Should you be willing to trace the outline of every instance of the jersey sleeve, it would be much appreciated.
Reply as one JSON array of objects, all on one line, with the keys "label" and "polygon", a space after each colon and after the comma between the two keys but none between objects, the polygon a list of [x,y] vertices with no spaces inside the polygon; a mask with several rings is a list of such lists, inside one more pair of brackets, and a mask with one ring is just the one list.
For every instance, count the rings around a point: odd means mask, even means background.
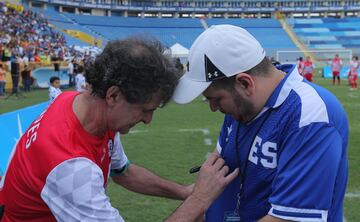
[{"label": "jersey sleeve", "polygon": [[116,133],[114,139],[114,146],[112,150],[110,150],[111,154],[111,174],[112,176],[115,174],[120,174],[124,172],[128,167],[130,163],[124,151],[121,141],[120,137],[120,133]]},{"label": "jersey sleeve", "polygon": [[344,155],[342,148],[342,138],[336,129],[328,124],[322,123],[314,123],[289,133],[285,138],[282,145],[283,147],[280,154],[277,171],[272,187],[273,192],[269,200],[272,207],[269,212],[270,215],[286,220],[297,221],[327,221],[327,216],[333,197],[336,177],[342,155]]},{"label": "jersey sleeve", "polygon": [[87,158],[75,158],[63,162],[54,168],[49,174],[46,179],[46,182],[41,193],[41,197],[48,206],[55,217],[57,221],[92,221],[120,222],[124,221],[117,210],[111,206],[109,199],[105,193],[103,173],[99,167]]}]

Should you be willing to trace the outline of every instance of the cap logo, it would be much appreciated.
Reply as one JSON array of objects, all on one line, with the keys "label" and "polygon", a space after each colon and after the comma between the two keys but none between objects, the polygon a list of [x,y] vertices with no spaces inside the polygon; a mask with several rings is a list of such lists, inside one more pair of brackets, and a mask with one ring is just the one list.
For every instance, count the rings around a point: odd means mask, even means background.
[{"label": "cap logo", "polygon": [[205,73],[206,81],[208,82],[212,81],[226,77],[226,75],[216,67],[206,55],[204,55],[205,65]]}]

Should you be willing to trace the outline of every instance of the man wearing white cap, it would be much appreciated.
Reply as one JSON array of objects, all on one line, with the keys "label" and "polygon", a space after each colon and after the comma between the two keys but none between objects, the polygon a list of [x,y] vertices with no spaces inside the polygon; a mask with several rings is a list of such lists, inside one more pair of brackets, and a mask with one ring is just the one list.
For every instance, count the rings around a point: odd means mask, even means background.
[{"label": "man wearing white cap", "polygon": [[187,71],[178,84],[173,97],[176,102],[182,104],[190,102],[202,93],[208,100],[211,111],[219,111],[226,114],[218,140],[215,152],[221,155],[230,169],[240,168],[239,176],[232,181],[208,209],[205,216],[206,221],[279,221],[287,220],[296,221],[342,221],[344,196],[346,187],[348,168],[347,164],[348,124],[346,114],[335,96],[326,90],[303,79],[294,65],[283,65],[276,69],[267,58],[264,50],[258,41],[244,29],[229,25],[217,25],[205,30],[195,41],[190,50]]}]

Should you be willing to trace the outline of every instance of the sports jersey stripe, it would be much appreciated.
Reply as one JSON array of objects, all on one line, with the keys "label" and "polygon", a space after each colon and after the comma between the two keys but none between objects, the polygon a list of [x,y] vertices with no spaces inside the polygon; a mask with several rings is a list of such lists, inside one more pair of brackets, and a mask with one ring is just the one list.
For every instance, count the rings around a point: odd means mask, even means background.
[{"label": "sports jersey stripe", "polygon": [[294,90],[298,95],[300,97],[301,103],[301,114],[299,122],[299,128],[306,126],[312,123],[318,122],[322,122],[329,123],[329,119],[327,110],[326,106],[324,102],[314,88],[309,85],[308,83],[304,82],[298,82],[298,83],[294,85]]},{"label": "sports jersey stripe", "polygon": [[287,78],[283,86],[273,107],[276,107],[282,104],[289,95],[292,89],[298,95],[301,101],[301,105],[302,107],[301,111],[301,115],[299,123],[299,128],[310,124],[316,122],[323,122],[328,123],[329,121],[328,113],[324,102],[314,88],[307,83],[303,81],[303,77],[299,74],[297,69],[293,69]]},{"label": "sports jersey stripe", "polygon": [[274,105],[273,104],[273,108],[275,108],[279,106],[286,100],[290,93],[293,88],[293,85],[299,82],[303,81],[303,77],[299,74],[298,69],[297,70],[294,66],[291,71],[288,75],[289,76],[285,76],[286,80],[284,84],[281,88],[281,90],[278,96]]},{"label": "sports jersey stripe", "polygon": [[274,208],[273,212],[274,214],[286,216],[292,217],[303,218],[321,218],[322,216],[321,214],[309,213],[290,212],[287,212],[276,210]]},{"label": "sports jersey stripe", "polygon": [[310,209],[296,208],[288,207],[277,205],[272,204],[272,207],[269,212],[270,215],[281,218],[286,220],[301,221],[327,221],[327,217],[328,211],[324,210]]},{"label": "sports jersey stripe", "polygon": [[218,139],[217,143],[216,148],[219,154],[221,153],[222,148]]}]

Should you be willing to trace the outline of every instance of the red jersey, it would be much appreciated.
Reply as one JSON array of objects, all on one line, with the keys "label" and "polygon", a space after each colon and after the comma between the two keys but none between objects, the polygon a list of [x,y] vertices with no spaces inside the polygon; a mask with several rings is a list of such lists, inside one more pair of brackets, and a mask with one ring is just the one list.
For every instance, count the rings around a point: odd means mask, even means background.
[{"label": "red jersey", "polygon": [[350,70],[349,74],[354,76],[358,76],[358,71],[360,66],[360,62],[356,61],[357,62],[351,61],[350,60],[350,64],[349,67],[350,65]]},{"label": "red jersey", "polygon": [[331,65],[333,73],[334,72],[340,72],[341,69],[343,64],[341,59],[339,58],[334,58],[332,61]]},{"label": "red jersey", "polygon": [[[109,149],[113,147],[114,132],[108,132],[102,137],[94,136],[85,131],[72,109],[73,100],[79,94],[75,92],[65,92],[58,97],[30,126],[19,141],[14,151],[13,156],[0,186],[0,200],[5,206],[5,212],[2,222],[13,221],[56,221],[54,214],[58,219],[67,214],[80,214],[80,200],[97,202],[95,197],[99,197],[118,219],[121,218],[116,210],[111,207],[103,189],[106,185],[109,173],[110,158]],[[95,194],[89,194],[94,196],[87,197],[87,193],[95,192],[91,190],[83,190],[82,185],[89,182],[83,180],[88,180],[92,182],[91,186],[83,186],[92,189],[96,185]],[[84,218],[88,215],[80,215],[73,218]],[[87,202],[85,207],[90,208],[91,204]],[[75,207],[79,207],[75,213]]]},{"label": "red jersey", "polygon": [[304,76],[306,74],[311,74],[313,73],[314,65],[312,61],[305,61],[304,64],[303,72]]}]

